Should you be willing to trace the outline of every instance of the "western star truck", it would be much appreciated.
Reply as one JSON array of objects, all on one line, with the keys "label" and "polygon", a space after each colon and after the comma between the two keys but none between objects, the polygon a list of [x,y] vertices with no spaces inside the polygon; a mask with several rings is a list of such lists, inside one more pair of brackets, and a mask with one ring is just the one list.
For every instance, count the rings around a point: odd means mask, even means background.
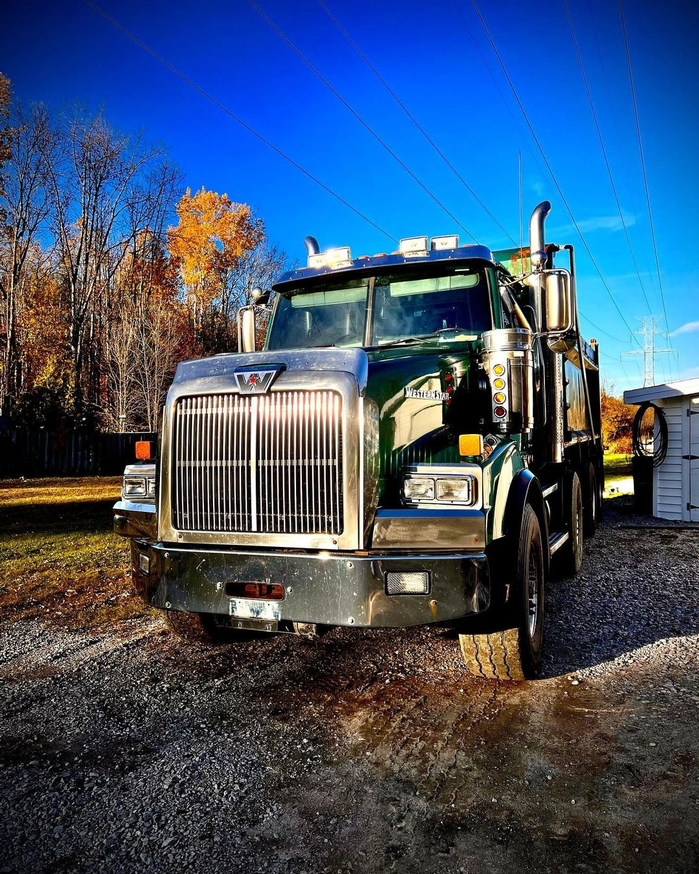
[{"label": "western star truck", "polygon": [[[598,344],[583,342],[579,331],[573,246],[545,243],[544,226],[551,205],[544,201],[531,215],[529,248],[493,252],[481,245],[460,246],[457,236],[404,238],[397,252],[353,259],[347,247],[321,252],[314,237],[306,237],[307,266],[285,273],[272,289],[239,312],[239,352],[180,363],[167,397],[157,457],[126,467],[121,500],[114,506],[114,530],[131,539],[133,581],[146,602],[164,610],[175,631],[200,637],[255,630],[313,635],[332,626],[393,627],[432,624],[453,629],[470,672],[497,680],[534,678],[542,655],[545,583],[550,573],[575,574],[580,568],[584,536],[592,534],[600,516],[603,481]],[[262,351],[255,351],[256,318],[264,309],[269,319]]]}]

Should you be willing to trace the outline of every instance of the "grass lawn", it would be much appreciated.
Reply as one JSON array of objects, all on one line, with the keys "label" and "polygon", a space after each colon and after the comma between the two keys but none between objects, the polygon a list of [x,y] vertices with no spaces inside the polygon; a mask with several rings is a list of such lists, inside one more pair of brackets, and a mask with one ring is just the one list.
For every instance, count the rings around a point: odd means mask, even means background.
[{"label": "grass lawn", "polygon": [[37,617],[67,628],[96,629],[110,625],[117,621],[142,615],[149,609],[133,594],[129,577],[129,542],[112,533],[112,505],[119,496],[121,477],[105,478],[73,478],[0,481],[0,622]]},{"label": "grass lawn", "polygon": [[608,493],[612,490],[624,493],[633,493],[633,483],[629,480],[632,476],[632,456],[623,454],[613,453],[605,453],[604,458],[605,484],[605,492]]}]

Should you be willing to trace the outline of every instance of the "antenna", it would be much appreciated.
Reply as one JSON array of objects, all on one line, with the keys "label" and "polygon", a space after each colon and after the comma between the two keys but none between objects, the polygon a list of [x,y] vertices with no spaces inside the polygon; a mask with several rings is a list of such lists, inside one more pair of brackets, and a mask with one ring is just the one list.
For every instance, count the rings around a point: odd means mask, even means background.
[{"label": "antenna", "polygon": [[523,191],[522,176],[522,154],[521,149],[518,152],[518,176],[519,198],[519,228],[520,254],[523,247],[523,196],[522,189]]}]

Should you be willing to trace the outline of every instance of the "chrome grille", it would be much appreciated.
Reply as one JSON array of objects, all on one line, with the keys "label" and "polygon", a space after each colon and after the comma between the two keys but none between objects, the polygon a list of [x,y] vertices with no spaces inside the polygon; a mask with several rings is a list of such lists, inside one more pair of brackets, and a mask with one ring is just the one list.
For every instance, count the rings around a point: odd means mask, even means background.
[{"label": "chrome grille", "polygon": [[340,395],[331,391],[289,391],[258,395],[222,394],[180,398],[174,410],[173,527],[183,531],[336,534],[342,533],[342,444]]}]

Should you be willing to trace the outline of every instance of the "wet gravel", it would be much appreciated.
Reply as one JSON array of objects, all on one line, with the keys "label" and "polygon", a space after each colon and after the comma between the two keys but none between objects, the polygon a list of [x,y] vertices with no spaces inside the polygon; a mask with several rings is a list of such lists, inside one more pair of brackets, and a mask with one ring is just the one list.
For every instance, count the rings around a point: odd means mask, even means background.
[{"label": "wet gravel", "polygon": [[587,545],[582,571],[578,578],[552,581],[547,592],[547,641],[541,681],[523,684],[482,684],[460,671],[456,641],[447,633],[426,628],[377,632],[337,629],[314,643],[279,635],[213,649],[174,640],[157,617],[120,624],[107,637],[65,632],[30,621],[0,628],[0,872],[112,872],[411,872],[542,871],[689,871],[699,867],[699,529],[640,523],[623,507],[609,511],[604,526]]}]

